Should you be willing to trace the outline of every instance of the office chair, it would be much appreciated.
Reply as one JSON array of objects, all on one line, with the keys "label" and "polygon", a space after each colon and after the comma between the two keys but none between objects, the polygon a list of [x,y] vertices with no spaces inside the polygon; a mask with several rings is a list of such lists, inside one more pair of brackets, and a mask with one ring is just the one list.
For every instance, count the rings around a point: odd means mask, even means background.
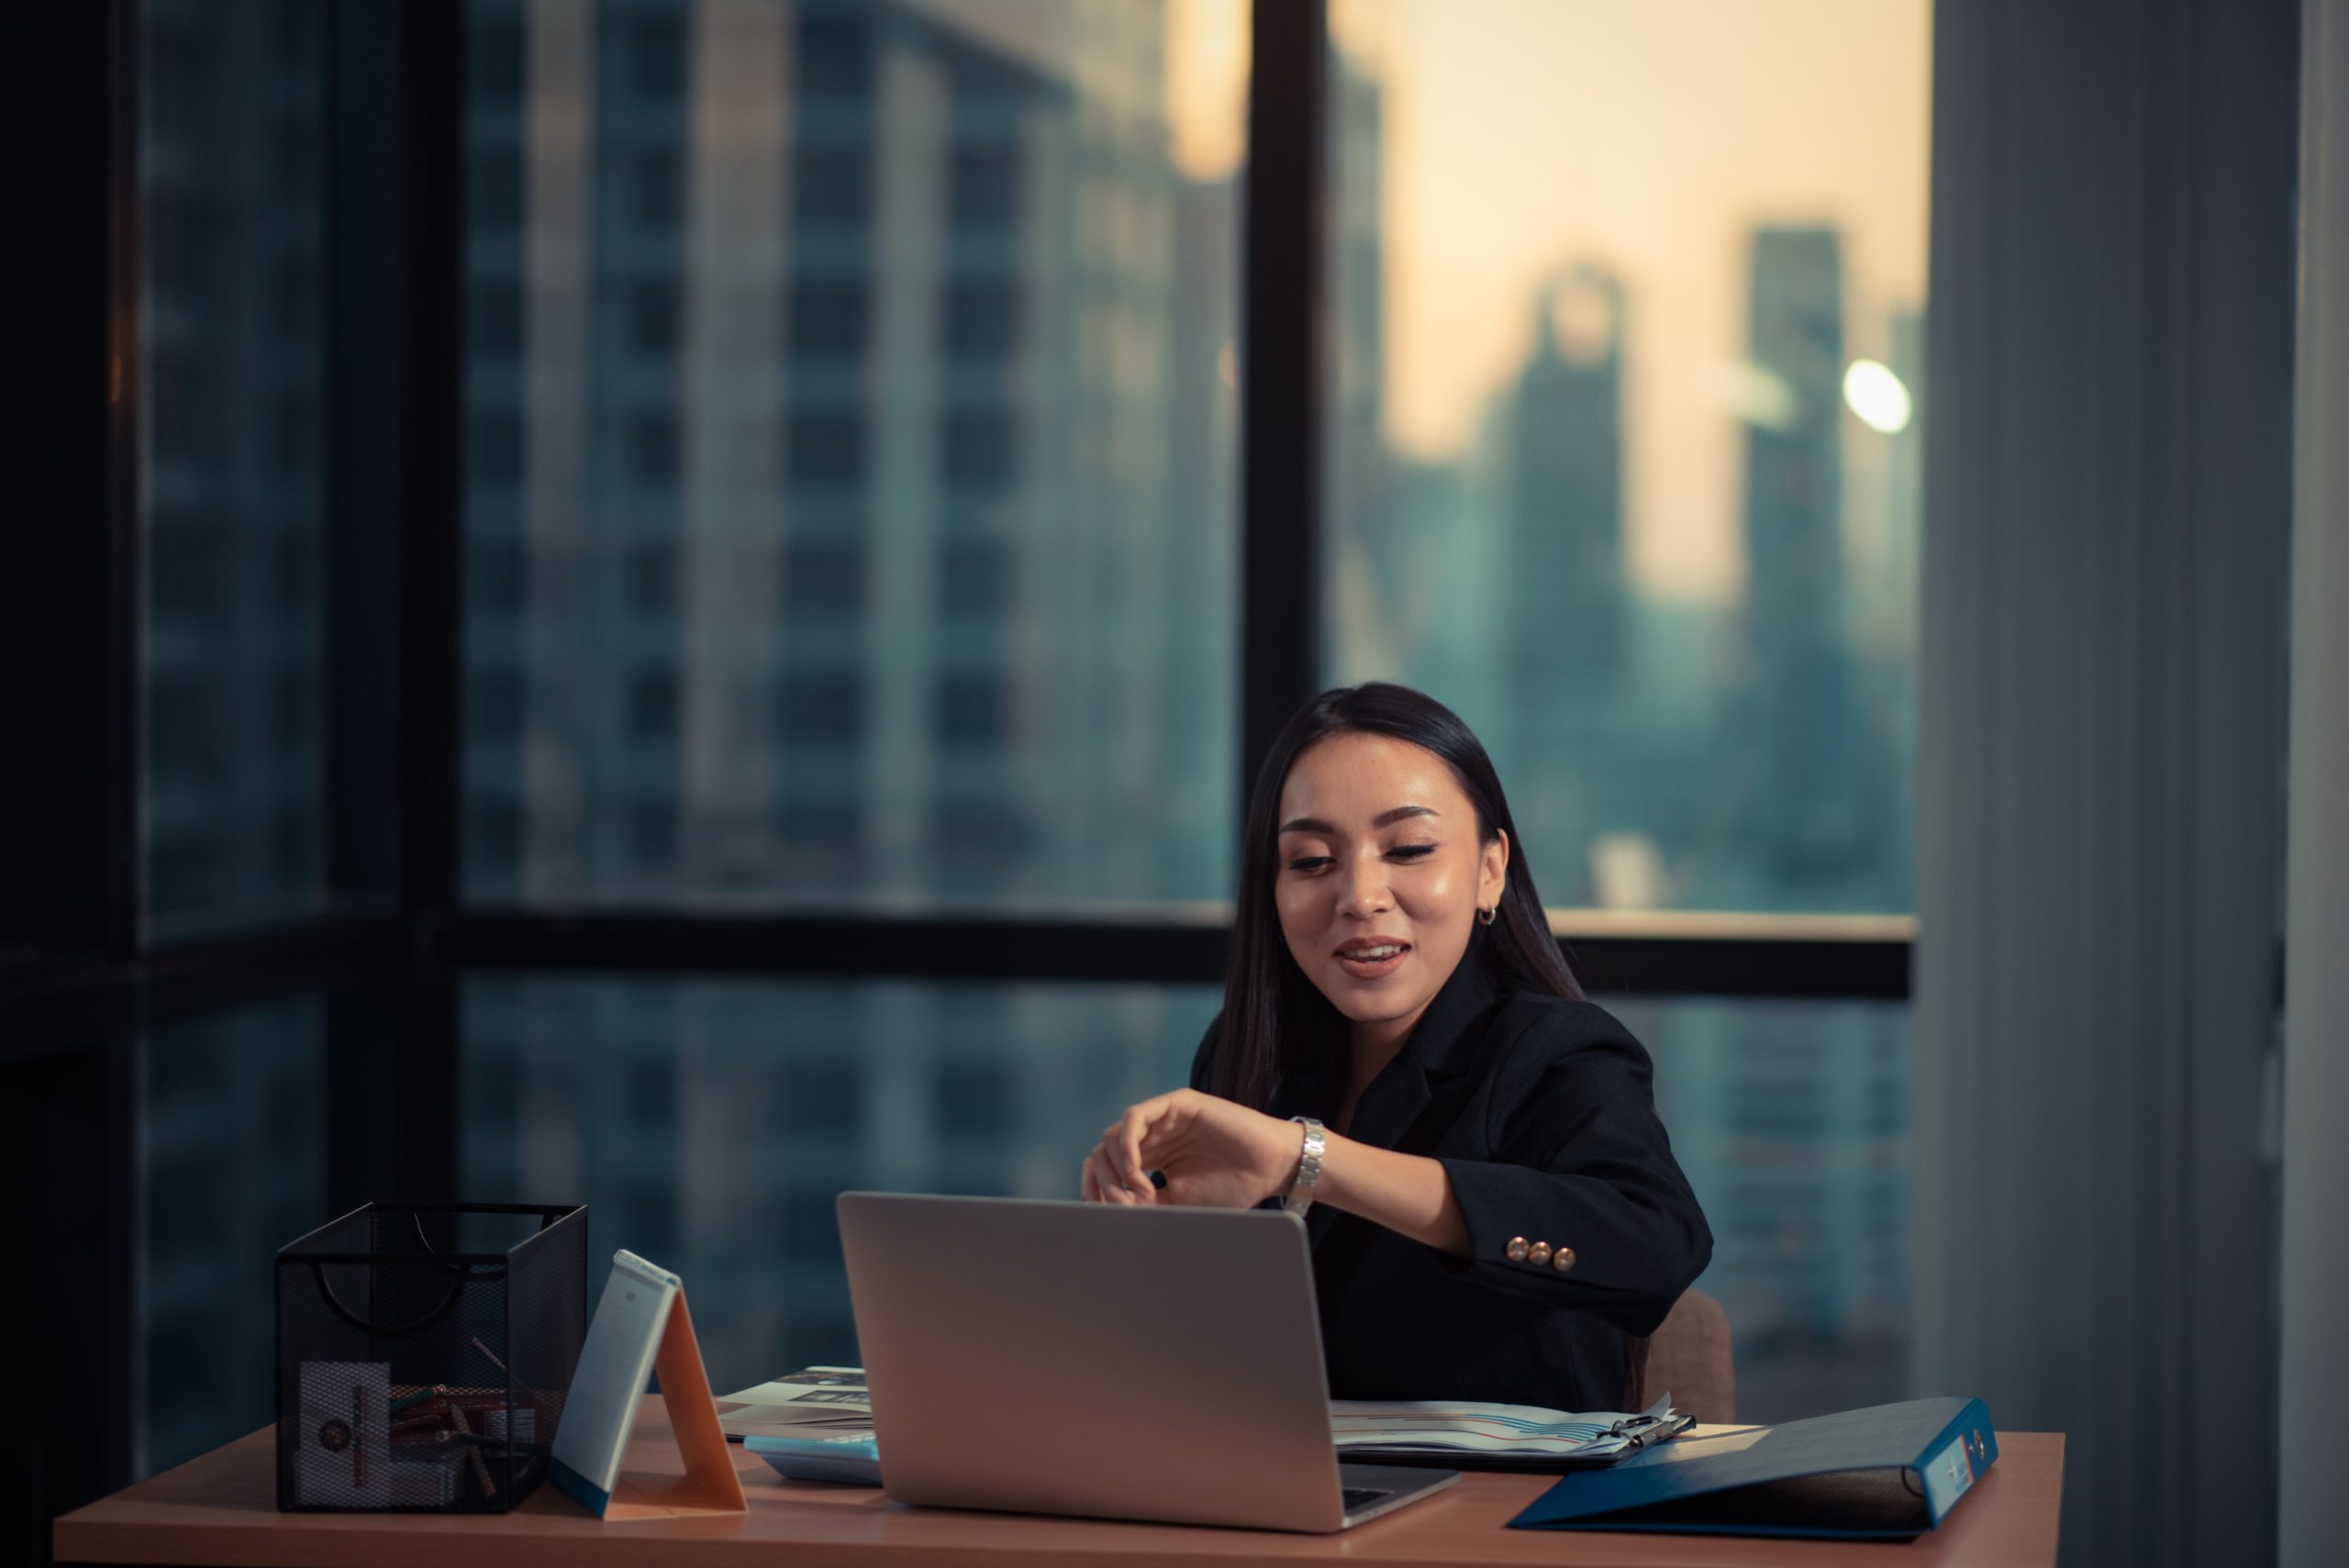
[{"label": "office chair", "polygon": [[1644,1341],[1631,1340],[1624,1410],[1640,1411],[1649,1400],[1669,1392],[1676,1409],[1705,1424],[1735,1422],[1732,1344],[1729,1321],[1718,1299],[1693,1288],[1682,1295],[1654,1334]]}]

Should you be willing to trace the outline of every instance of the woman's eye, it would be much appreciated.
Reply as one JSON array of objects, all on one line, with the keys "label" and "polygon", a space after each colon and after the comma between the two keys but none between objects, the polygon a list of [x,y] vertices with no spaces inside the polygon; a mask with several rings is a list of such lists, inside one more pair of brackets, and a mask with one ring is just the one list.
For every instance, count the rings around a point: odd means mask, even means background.
[{"label": "woman's eye", "polygon": [[1331,857],[1322,856],[1320,857],[1302,857],[1289,861],[1286,864],[1292,872],[1309,873],[1332,863]]},{"label": "woman's eye", "polygon": [[1437,846],[1431,844],[1397,845],[1388,851],[1390,857],[1406,860],[1416,860],[1432,853]]}]

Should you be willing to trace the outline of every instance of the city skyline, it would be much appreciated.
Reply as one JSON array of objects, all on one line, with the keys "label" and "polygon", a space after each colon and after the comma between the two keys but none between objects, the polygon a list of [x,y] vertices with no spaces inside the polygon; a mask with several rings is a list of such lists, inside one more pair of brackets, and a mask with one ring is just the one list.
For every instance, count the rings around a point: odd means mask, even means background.
[{"label": "city skyline", "polygon": [[[1238,178],[1188,173],[1171,150],[1163,30],[1142,5],[1046,52],[1004,50],[924,4],[474,0],[469,7],[463,891],[469,900],[1212,900],[1230,889],[1235,756]],[[1779,696],[1885,751],[1913,745],[1913,621],[1899,607],[1914,533],[1895,529],[1876,578],[1811,556],[1798,594],[1696,607],[1656,597],[1632,571],[1631,360],[1648,295],[1584,254],[1556,257],[1511,310],[1520,352],[1458,462],[1390,448],[1389,85],[1343,56],[1333,74],[1335,206],[1329,555],[1333,668],[1415,675],[1486,735],[1553,902],[1905,907],[1906,795],[1838,862],[1774,855],[1774,822],[1724,827],[1719,784],[1773,745],[1731,674],[1742,650],[1860,643],[1857,679],[1778,672]],[[464,1180],[474,1197],[592,1202],[599,1239],[642,1247],[696,1279],[715,1370],[741,1381],[854,1350],[829,1204],[847,1185],[1065,1195],[1083,1141],[1114,1106],[1179,1081],[1217,997],[1213,987],[473,980],[464,988]],[[306,36],[258,12],[234,50],[169,51],[199,12],[159,6],[173,117],[152,123],[151,211],[219,209],[199,266],[151,261],[145,329],[158,389],[228,386],[249,419],[157,420],[146,524],[160,581],[146,678],[158,714],[149,873],[179,906],[218,915],[302,894],[316,873],[317,427],[284,412],[323,353],[298,287],[264,312],[251,284],[314,269],[323,209],[270,204],[320,106],[315,58],[257,105],[228,88]],[[1708,1281],[1743,1326],[1753,1397],[1788,1409],[1832,1361],[1865,1392],[1898,1391],[1907,1017],[1899,1007],[1619,999],[1655,1056],[1665,1116],[1723,1240]],[[250,1309],[250,1283],[206,1273],[207,1248],[265,1256],[307,1189],[283,1184],[284,1210],[194,1203],[209,1175],[232,1195],[259,1179],[218,1139],[316,1095],[316,1019],[285,1016],[207,1035],[250,1072],[170,1075],[150,1110],[145,1180],[185,1197],[146,1244],[152,1434],[166,1453],[209,1434],[217,1383],[173,1370],[174,1351]],[[1913,519],[1915,428],[1844,474],[1804,526],[1836,536],[1854,498]],[[1756,225],[1741,287],[1761,288],[1775,233],[1839,248],[1840,231]],[[1513,552],[1527,592],[1497,617],[1479,595]],[[1814,303],[1842,328],[1860,312],[1838,272]],[[1773,372],[1832,410],[1818,365]],[[1776,527],[1751,494],[1727,509],[1738,530]],[[1923,350],[1914,311],[1896,322],[1903,373]]]},{"label": "city skyline", "polygon": [[[1639,305],[1625,361],[1627,569],[1647,594],[1724,605],[1740,596],[1747,565],[1735,517],[1742,438],[1743,248],[1753,228],[1791,225],[1836,227],[1845,238],[1853,355],[1887,360],[1892,321],[1924,306],[1931,0],[1803,0],[1759,8],[1692,0],[1627,7],[1597,0],[1482,0],[1469,27],[1458,7],[1416,0],[1338,0],[1330,10],[1338,56],[1376,83],[1386,106],[1380,238],[1386,259],[1385,440],[1403,459],[1431,463],[1471,462],[1489,413],[1527,360],[1526,307],[1550,275],[1585,262],[1615,273]],[[1190,139],[1212,140],[1229,90],[1206,70],[1175,106],[1207,128]],[[1847,517],[1848,549],[1865,556],[1889,526],[1868,496]],[[1246,70],[1244,56],[1219,61],[1223,76]]]}]

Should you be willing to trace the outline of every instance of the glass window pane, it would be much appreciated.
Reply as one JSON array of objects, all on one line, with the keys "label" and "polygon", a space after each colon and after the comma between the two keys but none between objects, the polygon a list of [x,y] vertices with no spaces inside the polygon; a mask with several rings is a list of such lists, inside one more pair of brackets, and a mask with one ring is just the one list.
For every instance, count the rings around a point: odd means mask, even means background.
[{"label": "glass window pane", "polygon": [[142,1473],[161,1471],[268,1424],[274,1418],[273,1256],[279,1247],[315,1228],[323,1216],[321,1006],[314,999],[178,1028],[149,1039],[140,1129],[145,1215],[139,1303],[145,1391]]},{"label": "glass window pane", "polygon": [[470,0],[468,333],[466,890],[476,897],[591,898],[719,894],[810,902],[985,903],[1212,898],[1229,891],[1235,740],[1235,285],[1247,10],[1234,0],[996,6],[971,0],[614,0],[564,6]]},{"label": "glass window pane", "polygon": [[[722,1386],[743,1386],[784,1367],[855,1357],[831,1199],[855,1186],[1052,1197],[1074,1193],[1077,1162],[1116,1107],[1184,1081],[1200,1034],[1220,1001],[1213,987],[479,979],[466,987],[465,1195],[480,1201],[589,1202],[597,1254],[626,1245],[686,1276],[707,1356]],[[1908,1382],[1909,1010],[1899,1005],[1611,999],[1607,1004],[1652,1051],[1660,1109],[1716,1235],[1715,1259],[1698,1284],[1722,1300],[1735,1333],[1741,1416],[1774,1420],[1904,1398]]]},{"label": "glass window pane", "polygon": [[148,917],[166,925],[273,917],[320,902],[324,323],[323,10],[310,0],[245,0],[236,6],[152,0],[136,9],[140,97],[139,366],[133,380],[140,400],[139,503],[146,568],[145,696],[148,748],[141,811]]},{"label": "glass window pane", "polygon": [[1605,1003],[1648,1048],[1655,1063],[1658,1107],[1716,1239],[1713,1261],[1697,1285],[1722,1301],[1733,1332],[1740,1419],[1777,1421],[1909,1398],[1909,1299],[1908,1263],[1911,1012],[1902,1004],[1606,998]]},{"label": "glass window pane", "polygon": [[860,1188],[1073,1198],[1081,1162],[1118,1108],[1182,1083],[1220,994],[1208,987],[477,979],[465,988],[464,1192],[473,1201],[588,1202],[595,1255],[625,1246],[678,1272],[687,1282],[705,1356],[720,1393],[803,1363],[856,1362],[856,1347],[832,1204],[839,1191]]},{"label": "glass window pane", "polygon": [[1341,0],[1332,5],[1333,395],[1329,429],[1328,670],[1334,680],[1397,679],[1440,695],[1483,736],[1508,785],[1528,859],[1552,905],[1784,911],[1904,911],[1911,906],[1911,833],[1931,17],[1929,0],[1787,0],[1750,7],[1695,0],[1493,0],[1468,10],[1435,0]]}]

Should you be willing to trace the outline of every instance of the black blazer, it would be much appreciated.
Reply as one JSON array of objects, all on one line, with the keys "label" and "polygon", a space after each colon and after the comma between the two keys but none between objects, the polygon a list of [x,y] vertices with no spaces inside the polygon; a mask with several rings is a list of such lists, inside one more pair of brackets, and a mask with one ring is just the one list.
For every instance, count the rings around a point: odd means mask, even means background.
[{"label": "black blazer", "polygon": [[[1486,981],[1472,948],[1397,1055],[1362,1094],[1346,1135],[1359,1141],[1438,1159],[1444,1166],[1470,1239],[1471,1256],[1458,1258],[1321,1204],[1307,1215],[1331,1397],[1360,1399],[1444,1399],[1531,1404],[1572,1411],[1618,1409],[1626,1391],[1627,1336],[1651,1334],[1710,1258],[1711,1234],[1653,1108],[1650,1057],[1620,1023],[1598,1005],[1529,993],[1502,996]],[[1286,1075],[1275,1087],[1271,1115],[1331,1117],[1342,1093],[1342,1062]],[[1211,1024],[1193,1065],[1192,1086],[1202,1087],[1218,1026]],[[1511,1242],[1548,1242],[1553,1261],[1512,1260]],[[1572,1268],[1553,1266],[1558,1247],[1572,1248]]]}]

